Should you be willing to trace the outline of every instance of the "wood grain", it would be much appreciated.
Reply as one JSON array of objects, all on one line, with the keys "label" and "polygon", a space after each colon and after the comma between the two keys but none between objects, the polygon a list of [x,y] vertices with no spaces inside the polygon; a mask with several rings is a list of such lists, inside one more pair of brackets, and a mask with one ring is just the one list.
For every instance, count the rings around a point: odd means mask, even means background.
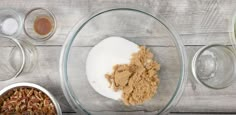
[{"label": "wood grain", "polygon": [[[213,90],[197,85],[193,82],[189,82],[193,77],[190,73],[188,77],[189,81],[186,86],[183,96],[177,105],[173,110],[173,112],[235,112],[236,103],[232,103],[235,99],[236,94],[234,90],[236,86],[235,82],[232,86],[222,90]],[[53,93],[60,102],[62,108],[64,112],[72,111],[68,105],[68,104],[65,99],[61,89],[58,67],[59,56],[61,48],[58,46],[38,46],[37,48],[39,53],[39,57],[38,64],[37,68],[31,73],[26,73],[22,75],[15,79],[12,79],[8,81],[1,82],[0,85],[0,89],[4,88],[3,87],[16,82],[31,82],[36,83],[46,88]],[[196,51],[201,47],[199,46],[188,46],[187,49],[188,56],[191,58]],[[196,89],[192,86],[196,85]]]},{"label": "wood grain", "polygon": [[[22,17],[31,9],[37,7],[42,7],[47,8],[53,11],[56,16],[58,26],[56,34],[49,41],[45,42],[39,42],[31,41],[36,45],[62,45],[67,35],[76,23],[80,21],[86,17],[102,9],[113,6],[121,7],[136,6],[142,8],[149,9],[155,15],[160,15],[166,19],[178,32],[183,39],[185,45],[192,45],[197,41],[197,45],[206,44],[205,39],[209,42],[229,43],[229,36],[228,32],[230,32],[229,26],[234,12],[236,1],[232,0],[226,0],[228,1],[220,0],[182,0],[181,2],[174,0],[165,1],[163,0],[149,0],[145,1],[135,0],[117,0],[113,1],[107,0],[98,0],[94,1],[86,0],[69,0],[65,1],[61,0],[42,0],[39,2],[28,0],[23,1],[19,0],[2,0],[0,6],[2,8],[11,8],[15,9],[21,13]],[[21,39],[28,39],[22,32]]]},{"label": "wood grain", "polygon": [[[36,45],[39,53],[38,64],[35,70],[31,73],[25,73],[18,77],[18,78],[7,81],[0,82],[0,89],[1,89],[10,84],[17,82],[32,82],[41,85],[49,90],[59,101],[63,112],[74,112],[69,106],[64,96],[61,88],[59,72],[59,59],[61,47],[66,39],[67,36],[75,24],[94,12],[107,7],[116,6],[124,7],[133,6],[149,9],[155,15],[160,15],[170,23],[177,31],[183,40],[183,42],[186,47],[189,60],[190,61],[196,51],[203,45],[214,43],[219,43],[227,45],[231,44],[229,34],[233,31],[229,29],[231,20],[236,8],[236,0],[183,0],[179,1],[175,0],[145,0],[147,1],[139,0],[61,0],[42,0],[38,1],[28,0],[2,0],[0,3],[0,8],[12,8],[18,11],[23,16],[31,9],[37,7],[42,7],[47,8],[53,11],[56,17],[58,24],[57,30],[54,36],[49,40],[45,42],[37,42],[30,39],[23,32],[17,39],[26,39]],[[236,93],[234,89],[236,88],[236,83],[225,89],[221,90],[211,90],[196,84],[190,72],[188,76],[188,81],[181,99],[172,112],[227,112],[231,113],[236,112]],[[147,39],[140,39],[139,43],[146,43],[146,45],[155,46],[157,45],[162,46],[171,46],[167,40],[166,42],[165,36],[160,36],[164,39],[159,42],[153,42],[155,39],[146,35],[144,35]],[[96,43],[93,41],[86,44],[79,43],[74,46],[91,46]],[[10,46],[7,44],[0,44],[0,46]],[[135,36],[130,36],[130,39],[135,38]],[[174,52],[166,52],[167,54]],[[95,113],[98,114],[105,114],[103,113]],[[140,114],[144,114],[142,111]],[[81,114],[80,112],[75,114]],[[130,34],[132,34],[131,30]]]}]

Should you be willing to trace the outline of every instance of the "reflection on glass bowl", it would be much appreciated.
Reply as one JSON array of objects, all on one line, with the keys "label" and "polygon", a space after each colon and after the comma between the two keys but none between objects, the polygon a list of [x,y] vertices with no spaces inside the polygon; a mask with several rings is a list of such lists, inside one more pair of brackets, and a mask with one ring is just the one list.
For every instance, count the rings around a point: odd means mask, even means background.
[{"label": "reflection on glass bowl", "polygon": [[[181,41],[177,34],[170,25],[159,16],[152,15],[143,10],[128,8],[115,8],[113,9],[103,10],[89,17],[76,25],[72,31],[70,32],[64,45],[61,53],[60,66],[61,80],[63,91],[70,105],[78,112],[82,110],[87,113],[102,112],[121,112],[129,112],[140,111],[153,112],[153,114],[163,114],[176,104],[183,91],[186,78],[186,67],[187,59],[185,54],[185,50]],[[104,39],[111,36],[116,36],[124,38],[139,45],[144,45],[152,51],[156,60],[158,60],[162,67],[159,74],[160,80],[160,84],[156,96],[142,105],[134,106],[126,106],[121,102],[110,99],[98,94],[90,85],[87,79],[86,72],[86,61],[89,50]]]}]

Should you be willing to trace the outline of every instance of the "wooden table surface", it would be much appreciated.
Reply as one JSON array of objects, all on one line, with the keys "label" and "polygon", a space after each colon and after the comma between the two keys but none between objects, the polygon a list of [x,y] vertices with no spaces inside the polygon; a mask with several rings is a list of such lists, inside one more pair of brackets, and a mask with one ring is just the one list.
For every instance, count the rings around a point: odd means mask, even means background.
[{"label": "wooden table surface", "polygon": [[[146,8],[163,17],[175,28],[183,40],[184,45],[185,45],[189,61],[197,50],[204,45],[212,43],[218,43],[228,45],[230,45],[229,33],[230,33],[229,25],[233,15],[236,10],[236,0],[145,0],[147,1],[141,0],[37,0],[39,1],[31,0],[0,0],[0,8],[12,8],[20,12],[23,16],[31,9],[37,7],[43,7],[52,10],[56,16],[58,24],[58,28],[54,36],[49,40],[45,42],[37,42],[29,39],[23,32],[18,38],[21,39],[26,39],[33,43],[37,48],[39,56],[38,59],[38,64],[35,70],[30,73],[25,73],[18,77],[18,78],[0,82],[0,89],[12,83],[24,81],[36,83],[43,86],[49,90],[59,101],[62,109],[65,113],[74,111],[69,106],[63,94],[60,83],[59,68],[59,61],[61,48],[69,32],[76,23],[85,17],[98,9],[105,7],[116,5],[125,7],[129,5],[134,5]],[[236,114],[236,81],[230,87],[220,90],[212,90],[196,84],[190,71],[187,84],[182,97],[176,107],[171,111],[174,113],[218,113],[216,112],[225,113],[232,113]]]}]

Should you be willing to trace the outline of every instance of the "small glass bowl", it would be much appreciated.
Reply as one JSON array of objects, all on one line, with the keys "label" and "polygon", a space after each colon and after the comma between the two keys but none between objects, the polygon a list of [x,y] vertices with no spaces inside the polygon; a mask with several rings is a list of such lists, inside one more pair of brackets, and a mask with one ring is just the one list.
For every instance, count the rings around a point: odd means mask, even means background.
[{"label": "small glass bowl", "polygon": [[21,40],[17,39],[7,36],[0,36],[0,59],[1,57],[0,64],[0,81],[3,81],[18,77],[19,75],[23,73],[27,73],[32,72],[35,68],[37,64],[38,60],[38,54],[37,50],[35,46],[29,42],[25,40]]},{"label": "small glass bowl", "polygon": [[[37,64],[38,60],[38,53],[36,48],[33,44],[28,41],[24,40],[18,40],[19,42],[22,46],[25,53],[25,65],[23,71],[23,73],[27,73],[32,72],[35,68]],[[16,47],[14,48],[13,48],[10,55],[10,60],[9,58],[10,63],[13,68],[19,68],[18,66],[20,65],[21,61],[19,60],[22,60],[22,56],[18,55],[20,54],[20,49]]]},{"label": "small glass bowl", "polygon": [[[6,36],[0,36],[0,44],[1,42],[0,49],[0,59],[1,57],[0,64],[0,81],[9,80],[9,79],[17,77],[20,73],[21,74],[25,66],[25,64],[26,58],[24,49],[22,45],[17,39]],[[21,57],[20,58],[17,63],[17,67],[16,65],[15,67],[11,65],[11,59],[13,59],[12,54],[12,50],[14,49],[18,49],[18,52],[17,57]]]},{"label": "small glass bowl", "polygon": [[212,44],[203,47],[197,51],[192,60],[192,73],[198,83],[212,89],[222,89],[227,87],[230,86],[235,78],[236,72],[236,60],[235,53],[228,47],[224,45],[216,44]]},{"label": "small glass bowl", "polygon": [[[28,12],[25,17],[24,24],[24,30],[27,35],[31,38],[37,41],[45,41],[49,39],[53,36],[55,32],[57,27],[56,28],[57,23],[56,25],[56,19],[53,13],[47,9],[41,8],[36,8],[34,9],[33,9]],[[52,26],[52,30],[47,34],[45,35],[41,35],[37,33],[34,29],[34,23],[37,18],[39,18],[40,17],[47,17],[47,18],[50,22]]]},{"label": "small glass bowl", "polygon": [[[19,35],[22,30],[22,28],[23,22],[20,14],[16,11],[12,9],[3,9],[1,10],[0,11],[0,34],[4,36],[10,36],[15,37]],[[3,22],[8,18],[12,18],[16,20],[18,25],[18,28],[16,28],[16,32],[15,32],[11,34],[4,33],[3,26],[2,28],[3,24]]]}]

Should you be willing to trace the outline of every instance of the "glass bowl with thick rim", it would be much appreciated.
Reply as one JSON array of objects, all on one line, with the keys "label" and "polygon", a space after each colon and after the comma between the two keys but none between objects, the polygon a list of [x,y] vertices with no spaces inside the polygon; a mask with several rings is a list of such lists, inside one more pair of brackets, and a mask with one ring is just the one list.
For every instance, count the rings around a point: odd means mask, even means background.
[{"label": "glass bowl with thick rim", "polygon": [[[24,30],[27,36],[37,41],[45,41],[49,39],[53,36],[56,31],[57,27],[56,19],[53,12],[47,9],[41,8],[35,8],[31,10],[26,14],[24,21]],[[40,31],[44,30],[48,33],[42,35],[37,32],[35,27],[37,19],[47,19],[50,23],[50,27],[49,26],[47,22],[44,21],[46,20],[41,21],[38,25],[40,29]],[[46,30],[49,29],[51,30]],[[40,25],[42,26],[39,26]]]},{"label": "glass bowl with thick rim", "polygon": [[229,47],[224,45],[218,44],[211,44],[203,47],[198,50],[193,57],[191,65],[192,73],[197,82],[202,85],[212,89],[221,89],[225,88],[229,86],[234,82],[236,71],[235,67],[236,63],[236,59],[234,51]]},{"label": "glass bowl with thick rim", "polygon": [[[63,46],[60,59],[60,71],[62,88],[67,100],[75,111],[79,112],[83,111],[89,114],[93,114],[97,112],[109,112],[109,114],[115,114],[125,112],[150,112],[154,114],[163,114],[169,111],[178,101],[182,94],[187,77],[187,60],[184,47],[178,35],[170,25],[163,19],[159,16],[153,15],[145,10],[141,10],[132,8],[111,8],[109,9],[103,10],[90,16],[76,25],[69,34]],[[110,36],[119,36],[124,38],[141,46],[145,46],[151,50],[155,58],[161,65],[161,69],[159,73],[160,83],[156,95],[150,100],[141,105],[133,106],[126,106],[120,101],[113,100],[105,97],[96,92],[89,84],[86,73],[86,61],[89,51],[97,44],[101,41]]]},{"label": "glass bowl with thick rim", "polygon": [[[1,59],[0,64],[1,71],[0,72],[0,81],[2,81],[9,80],[9,79],[18,77],[23,71],[25,66],[26,59],[26,55],[24,49],[24,45],[23,47],[19,40],[8,36],[0,36],[0,41],[1,45],[0,46],[0,50],[1,54],[0,55]],[[14,53],[13,54],[14,49],[18,49],[18,51],[17,55],[13,55]],[[17,61],[17,63],[15,63],[15,59],[16,57],[20,57]],[[14,67],[13,65],[14,63]]]}]

